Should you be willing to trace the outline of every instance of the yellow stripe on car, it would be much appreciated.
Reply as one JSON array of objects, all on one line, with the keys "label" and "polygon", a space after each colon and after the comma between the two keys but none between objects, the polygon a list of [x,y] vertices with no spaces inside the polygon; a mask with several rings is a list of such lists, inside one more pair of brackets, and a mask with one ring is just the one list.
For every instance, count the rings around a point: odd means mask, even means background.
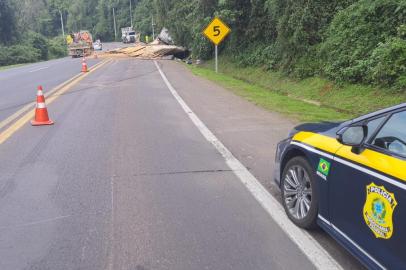
[{"label": "yellow stripe on car", "polygon": [[370,149],[366,149],[360,154],[353,153],[350,146],[345,146],[339,143],[335,138],[311,132],[300,132],[293,137],[293,141],[297,141],[334,155],[340,158],[343,158],[352,162],[360,164],[383,173],[392,176],[401,180],[406,181],[406,161],[401,159],[384,154]]},{"label": "yellow stripe on car", "polygon": [[338,157],[341,157],[369,167],[386,174],[395,177],[404,181],[406,181],[406,161],[377,152],[372,150],[366,149],[360,154],[358,155],[351,152],[351,147],[347,146],[344,146],[336,153]]},{"label": "yellow stripe on car", "polygon": [[333,154],[341,147],[344,146],[341,144],[334,138],[310,132],[298,132],[293,138],[294,141],[298,141],[317,148],[319,149],[327,152]]}]

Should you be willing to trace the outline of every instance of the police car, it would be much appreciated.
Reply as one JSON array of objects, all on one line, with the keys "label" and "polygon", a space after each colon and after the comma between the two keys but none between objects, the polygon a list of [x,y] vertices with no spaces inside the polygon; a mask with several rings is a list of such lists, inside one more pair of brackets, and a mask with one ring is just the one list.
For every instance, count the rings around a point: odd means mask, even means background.
[{"label": "police car", "polygon": [[278,144],[276,156],[275,179],[281,190],[283,205],[288,216],[297,226],[309,229],[319,225],[370,269],[406,269],[406,255],[404,245],[406,241],[406,103],[382,110],[342,123],[333,123],[303,124],[292,130],[287,138]]}]

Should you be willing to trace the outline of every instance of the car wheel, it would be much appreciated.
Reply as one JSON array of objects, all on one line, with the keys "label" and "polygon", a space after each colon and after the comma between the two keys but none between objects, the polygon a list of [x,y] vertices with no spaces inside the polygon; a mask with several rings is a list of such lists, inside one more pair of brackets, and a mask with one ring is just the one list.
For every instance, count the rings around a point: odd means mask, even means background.
[{"label": "car wheel", "polygon": [[315,177],[310,165],[306,159],[302,157],[295,157],[288,162],[283,171],[281,184],[282,196],[282,202],[285,210],[289,218],[299,227],[307,229],[313,229],[317,227],[318,203],[318,196],[316,186]]}]

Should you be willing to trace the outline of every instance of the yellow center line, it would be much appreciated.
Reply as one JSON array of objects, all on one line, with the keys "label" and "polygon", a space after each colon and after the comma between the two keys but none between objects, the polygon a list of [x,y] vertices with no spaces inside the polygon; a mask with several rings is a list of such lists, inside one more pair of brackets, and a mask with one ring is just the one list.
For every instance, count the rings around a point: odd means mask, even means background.
[{"label": "yellow center line", "polygon": [[[95,66],[88,72],[84,74],[80,74],[74,77],[61,85],[61,88],[56,88],[46,95],[50,97],[46,100],[48,105],[54,101],[61,95],[67,91],[90,74],[100,68],[106,64],[111,62],[111,60],[108,60],[101,62]],[[24,115],[14,123],[8,128],[0,134],[0,145],[8,139],[17,131],[22,127],[30,120],[34,117],[34,111],[30,111]],[[33,102],[27,105],[5,120],[0,123],[0,129],[8,124],[18,117],[27,110],[36,103]]]},{"label": "yellow center line", "polygon": [[1,122],[0,123],[0,130],[9,124],[16,119],[22,114],[35,105],[35,102],[31,102],[16,112],[12,115],[10,116],[6,119]]},{"label": "yellow center line", "polygon": [[[25,112],[29,109],[35,105],[35,102],[31,102],[1,122],[0,123],[0,130],[2,129],[16,119]],[[86,76],[88,73],[82,74],[84,73],[79,73],[70,79],[64,82],[45,94],[46,98],[52,95],[64,86],[78,78],[82,76]],[[95,69],[106,61],[102,61],[92,67],[90,70],[91,71]]]}]

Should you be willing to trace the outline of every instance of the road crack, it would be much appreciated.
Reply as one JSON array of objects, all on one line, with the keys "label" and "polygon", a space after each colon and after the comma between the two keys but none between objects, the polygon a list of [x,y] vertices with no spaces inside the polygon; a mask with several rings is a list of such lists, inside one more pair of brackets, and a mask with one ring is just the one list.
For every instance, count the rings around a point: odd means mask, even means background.
[{"label": "road crack", "polygon": [[195,170],[177,171],[164,172],[150,173],[146,173],[132,174],[131,176],[137,177],[140,176],[152,176],[169,175],[188,174],[195,174],[214,173],[233,172],[232,170],[228,169],[215,169],[211,170]]}]

